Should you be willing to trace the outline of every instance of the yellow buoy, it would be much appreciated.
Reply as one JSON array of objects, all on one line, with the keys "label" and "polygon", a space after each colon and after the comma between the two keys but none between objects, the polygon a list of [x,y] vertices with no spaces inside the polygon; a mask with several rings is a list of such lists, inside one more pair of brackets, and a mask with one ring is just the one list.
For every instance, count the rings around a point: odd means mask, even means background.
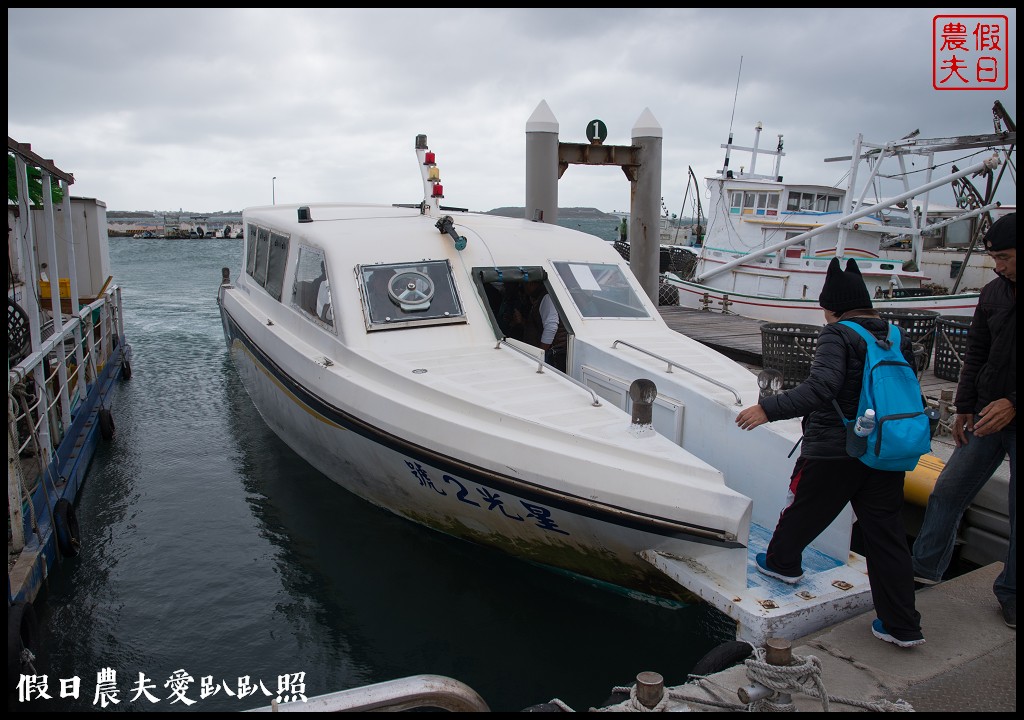
[{"label": "yellow buoy", "polygon": [[944,466],[944,462],[934,455],[923,455],[914,470],[906,473],[904,484],[904,497],[906,501],[922,507],[926,507],[930,495],[933,489],[938,476]]}]

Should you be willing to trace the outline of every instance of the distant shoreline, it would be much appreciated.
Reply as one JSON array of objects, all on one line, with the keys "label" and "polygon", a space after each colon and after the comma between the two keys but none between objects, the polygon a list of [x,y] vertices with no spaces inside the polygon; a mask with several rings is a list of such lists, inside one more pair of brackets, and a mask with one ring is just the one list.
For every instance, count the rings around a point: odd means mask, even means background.
[{"label": "distant shoreline", "polygon": [[[119,211],[107,210],[107,234],[111,237],[130,237],[138,239],[208,239],[220,236],[225,227],[230,228],[230,236],[235,237],[241,229],[242,212],[232,211],[199,214],[184,211],[163,213],[155,213],[151,211]],[[616,227],[625,213],[607,213],[591,207],[567,207],[558,209],[560,224],[571,220],[604,222]],[[525,219],[526,207],[504,206],[485,211],[471,211],[478,213],[521,219]],[[202,227],[202,234],[192,235],[190,231]],[[177,234],[167,234],[167,228],[177,228]],[[151,233],[149,237],[135,238],[146,232]]]},{"label": "distant shoreline", "polygon": [[[558,214],[560,218],[606,220],[618,222],[621,216],[620,214],[606,213],[595,208],[585,207],[567,207],[565,208],[558,208]],[[488,211],[484,214],[500,215],[505,217],[524,218],[526,209],[523,207],[500,207]]]}]

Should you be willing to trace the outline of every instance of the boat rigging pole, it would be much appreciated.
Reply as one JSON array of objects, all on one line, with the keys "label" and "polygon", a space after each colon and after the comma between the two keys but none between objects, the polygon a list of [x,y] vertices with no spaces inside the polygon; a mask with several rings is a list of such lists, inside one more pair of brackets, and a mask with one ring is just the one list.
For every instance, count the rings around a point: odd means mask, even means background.
[{"label": "boat rigging pole", "polygon": [[734,93],[734,103],[730,120],[728,140],[725,159],[723,168],[720,173],[724,178],[727,175],[729,163],[729,157],[733,142],[733,126],[738,94],[738,90],[742,68],[743,55],[740,58],[740,63],[737,75],[736,89]]},{"label": "boat rigging pole", "polygon": [[[1005,151],[1007,162],[1001,166],[998,176],[993,182],[993,174],[988,174],[985,192],[983,196],[968,178],[961,178],[953,184],[954,190],[961,189],[962,193],[956,193],[958,206],[970,210],[984,209],[993,205],[992,200],[1008,165],[1010,156],[1014,148],[1012,143]],[[984,237],[992,223],[991,212],[984,212],[983,216],[975,226],[952,288],[951,293],[956,294],[972,254],[979,239]],[[992,110],[995,133],[1004,133],[1004,122],[1006,131],[1015,133],[1016,128],[1014,122],[1000,102],[995,100]],[[957,169],[954,164],[953,171]]]},{"label": "boat rigging pole", "polygon": [[879,210],[896,205],[899,201],[907,200],[940,186],[945,185],[961,177],[983,171],[992,170],[1000,164],[998,158],[994,156],[940,180],[934,181],[913,189],[888,200],[859,210],[778,243],[761,248],[733,259],[693,278],[694,282],[700,283],[712,277],[755,259],[800,242],[841,225],[871,214]]},{"label": "boat rigging pole", "polygon": [[[698,245],[703,245],[703,232],[704,220],[702,206],[700,198],[700,188],[693,171],[692,166],[688,166],[688,173],[689,177],[686,189],[684,193],[683,203],[679,215],[679,219],[680,223],[685,214],[691,186],[691,184],[694,190],[694,202],[696,206],[696,226],[691,225],[691,237],[695,238]],[[677,242],[680,225],[681,224],[677,224],[673,238],[673,244],[678,244]]]}]

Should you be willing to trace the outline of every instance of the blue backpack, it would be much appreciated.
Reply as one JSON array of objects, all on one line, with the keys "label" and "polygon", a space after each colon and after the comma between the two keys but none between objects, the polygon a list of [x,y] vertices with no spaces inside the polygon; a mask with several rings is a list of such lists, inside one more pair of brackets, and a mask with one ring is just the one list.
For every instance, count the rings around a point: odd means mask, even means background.
[{"label": "blue backpack", "polygon": [[900,330],[894,323],[889,324],[888,339],[882,342],[856,322],[839,321],[857,332],[866,341],[867,349],[863,378],[857,413],[858,418],[869,408],[875,409],[876,425],[866,438],[858,437],[854,432],[855,419],[846,419],[834,398],[832,402],[847,428],[847,453],[874,469],[895,471],[910,471],[916,467],[921,456],[931,451],[931,432],[917,375],[900,350]]}]

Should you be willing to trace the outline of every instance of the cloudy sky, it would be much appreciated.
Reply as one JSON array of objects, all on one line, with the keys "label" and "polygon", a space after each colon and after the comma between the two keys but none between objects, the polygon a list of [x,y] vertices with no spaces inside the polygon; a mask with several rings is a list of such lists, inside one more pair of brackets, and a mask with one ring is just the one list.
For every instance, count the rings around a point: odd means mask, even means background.
[{"label": "cloudy sky", "polygon": [[[663,196],[672,213],[681,209],[690,166],[699,179],[720,170],[730,129],[741,146],[753,144],[755,123],[762,122],[761,148],[785,142],[781,171],[788,181],[843,183],[849,163],[823,163],[824,158],[849,155],[856,134],[880,144],[919,129],[923,139],[993,132],[992,102],[1000,100],[1016,123],[1016,12],[1013,8],[950,9],[528,9],[8,9],[8,134],[77,178],[71,193],[103,200],[109,210],[229,211],[260,204],[328,201],[419,202],[423,190],[413,148],[416,134],[425,134],[437,158],[447,204],[478,210],[525,203],[525,125],[543,100],[552,109],[563,142],[584,142],[587,123],[600,118],[608,126],[607,144],[630,145],[632,128],[646,107],[663,128]],[[1005,90],[933,90],[933,18],[937,15],[1007,15],[1009,88]],[[559,181],[559,205],[628,211],[631,188],[619,169],[572,166]],[[1016,203],[1016,184],[1003,180],[1000,201]],[[748,164],[749,157],[733,156],[730,167]]]}]

